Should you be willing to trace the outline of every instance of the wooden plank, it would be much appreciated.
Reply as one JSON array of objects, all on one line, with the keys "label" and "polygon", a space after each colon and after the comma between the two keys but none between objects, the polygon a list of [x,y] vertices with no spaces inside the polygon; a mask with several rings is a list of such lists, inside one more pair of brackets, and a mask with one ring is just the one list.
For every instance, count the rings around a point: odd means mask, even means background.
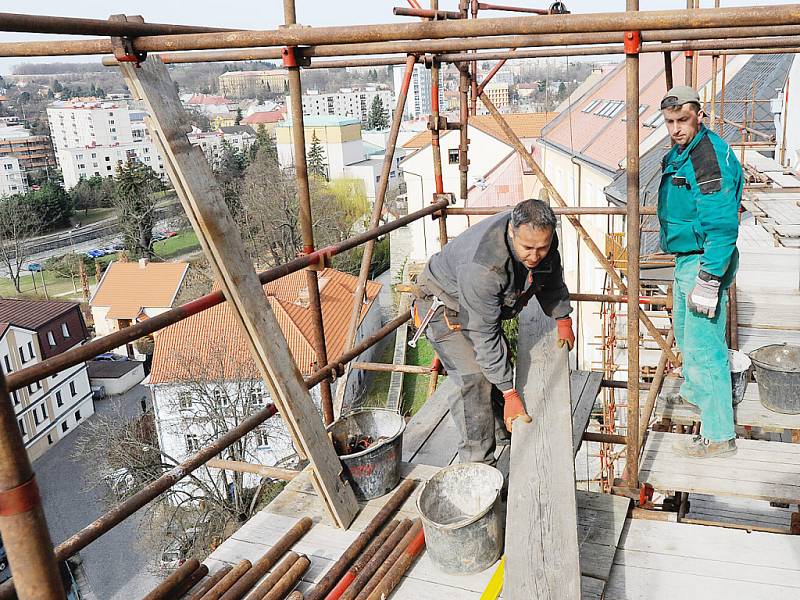
[{"label": "wooden plank", "polygon": [[305,453],[314,469],[314,478],[320,495],[336,523],[346,528],[355,518],[358,508],[353,490],[340,478],[341,464],[325,432],[321,419],[289,350],[288,344],[275,317],[251,262],[245,251],[241,237],[215,181],[213,173],[201,149],[190,144],[186,135],[185,125],[188,121],[166,67],[154,54],[139,67],[123,62],[120,68],[133,95],[144,102],[149,115],[149,129],[158,147],[171,180],[230,306],[240,326],[272,397],[297,445]]},{"label": "wooden plank", "polygon": [[572,428],[569,383],[568,351],[557,348],[554,321],[543,314],[537,302],[531,302],[520,314],[516,385],[522,394],[532,421],[529,425],[516,421],[512,438],[511,461],[506,532],[506,590],[504,595],[507,600],[551,599],[576,600],[581,597],[581,587],[575,492],[574,458],[571,452]]},{"label": "wooden plank", "polygon": [[417,454],[429,439],[444,419],[449,419],[449,413],[448,394],[455,392],[455,384],[447,377],[437,388],[435,392],[429,397],[420,409],[407,424],[403,437],[403,462],[413,462]]},{"label": "wooden plank", "polygon": [[586,372],[587,377],[581,395],[573,409],[572,420],[572,433],[573,455],[577,455],[582,443],[582,437],[591,416],[591,412],[594,406],[600,386],[602,378],[602,373],[598,372]]}]

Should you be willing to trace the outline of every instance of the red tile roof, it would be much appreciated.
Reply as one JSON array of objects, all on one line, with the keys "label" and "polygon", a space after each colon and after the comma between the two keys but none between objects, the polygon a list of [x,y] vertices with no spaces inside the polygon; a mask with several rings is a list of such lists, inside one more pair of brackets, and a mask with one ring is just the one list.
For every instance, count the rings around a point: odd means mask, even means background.
[{"label": "red tile roof", "polygon": [[256,112],[241,120],[241,124],[246,125],[256,125],[261,124],[276,123],[281,121],[285,118],[286,110],[281,110]]},{"label": "red tile roof", "polygon": [[[227,303],[223,303],[166,328],[155,336],[155,346],[150,383],[161,384],[186,380],[188,363],[194,369],[200,368],[209,379],[242,379],[258,375],[248,346],[237,322]],[[316,357],[313,347],[313,332],[312,313],[303,298],[306,287],[306,273],[299,271],[264,285],[264,289],[276,318],[287,340],[292,355],[302,374],[307,375],[312,372]],[[340,355],[343,350],[351,311],[353,294],[357,281],[357,277],[332,269],[327,269],[319,273],[320,290],[327,351],[329,359]],[[361,312],[363,319],[378,294],[382,284],[368,281],[367,300]]]},{"label": "red tile roof", "polygon": [[187,104],[200,105],[224,105],[229,103],[228,99],[223,96],[217,96],[201,94],[195,94],[188,100]]},{"label": "red tile roof", "polygon": [[112,261],[106,270],[90,302],[90,306],[109,307],[108,317],[114,319],[136,319],[144,308],[166,308],[171,307],[188,268],[188,262],[169,262],[159,263],[147,262],[144,266],[139,262],[126,262]]}]

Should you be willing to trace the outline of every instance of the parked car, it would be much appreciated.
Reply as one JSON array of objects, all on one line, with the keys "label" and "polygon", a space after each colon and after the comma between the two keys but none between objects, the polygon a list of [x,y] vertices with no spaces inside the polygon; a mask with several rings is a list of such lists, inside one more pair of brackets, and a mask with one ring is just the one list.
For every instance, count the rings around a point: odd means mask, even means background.
[{"label": "parked car", "polygon": [[166,239],[166,237],[163,233],[159,232],[154,232],[151,238],[153,242],[162,241]]},{"label": "parked car", "polygon": [[94,360],[99,361],[128,361],[129,359],[127,356],[110,353],[102,353],[104,354],[97,355]]},{"label": "parked car", "polygon": [[94,258],[95,259],[104,256],[105,254],[102,250],[94,248],[95,249],[90,249],[89,251],[85,252],[85,255],[90,258]]},{"label": "parked car", "polygon": [[109,255],[114,254],[119,251],[117,250],[111,246],[110,246],[100,249],[104,254],[105,255]]},{"label": "parked car", "polygon": [[165,238],[169,238],[173,237],[177,235],[177,232],[170,230],[166,230],[161,232],[160,232],[164,237]]},{"label": "parked car", "polygon": [[106,393],[105,386],[101,385],[91,385],[92,397],[93,400],[99,400],[106,397]]},{"label": "parked car", "polygon": [[40,263],[32,262],[27,265],[27,270],[30,272],[39,272],[43,271],[43,267]]}]

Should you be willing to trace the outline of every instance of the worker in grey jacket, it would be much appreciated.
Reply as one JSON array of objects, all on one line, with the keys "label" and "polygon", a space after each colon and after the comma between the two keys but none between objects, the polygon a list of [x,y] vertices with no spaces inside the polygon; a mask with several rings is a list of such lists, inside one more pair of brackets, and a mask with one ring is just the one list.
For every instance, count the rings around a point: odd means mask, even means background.
[{"label": "worker in grey jacket", "polygon": [[556,232],[556,218],[551,208],[541,200],[531,199],[517,204],[512,211],[503,212],[479,222],[450,242],[438,253],[431,257],[417,280],[422,298],[415,301],[415,319],[418,323],[436,300],[445,304],[435,312],[424,332],[435,349],[449,377],[455,382],[457,391],[449,398],[452,417],[460,434],[459,455],[461,462],[492,462],[497,441],[507,438],[515,418],[531,421],[515,388],[508,344],[503,335],[501,321],[514,318],[534,295],[546,314],[557,319],[558,345],[574,346],[568,289],[564,282]]}]

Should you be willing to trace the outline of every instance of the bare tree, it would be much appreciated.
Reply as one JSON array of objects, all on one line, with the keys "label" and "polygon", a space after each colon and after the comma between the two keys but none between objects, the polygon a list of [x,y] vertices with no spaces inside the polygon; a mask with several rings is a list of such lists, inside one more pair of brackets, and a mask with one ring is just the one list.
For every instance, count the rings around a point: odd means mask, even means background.
[{"label": "bare tree", "polygon": [[23,264],[27,262],[32,253],[32,247],[31,240],[42,232],[43,226],[42,219],[21,196],[17,195],[0,200],[0,262],[10,278],[17,292],[21,293],[20,280]]}]

